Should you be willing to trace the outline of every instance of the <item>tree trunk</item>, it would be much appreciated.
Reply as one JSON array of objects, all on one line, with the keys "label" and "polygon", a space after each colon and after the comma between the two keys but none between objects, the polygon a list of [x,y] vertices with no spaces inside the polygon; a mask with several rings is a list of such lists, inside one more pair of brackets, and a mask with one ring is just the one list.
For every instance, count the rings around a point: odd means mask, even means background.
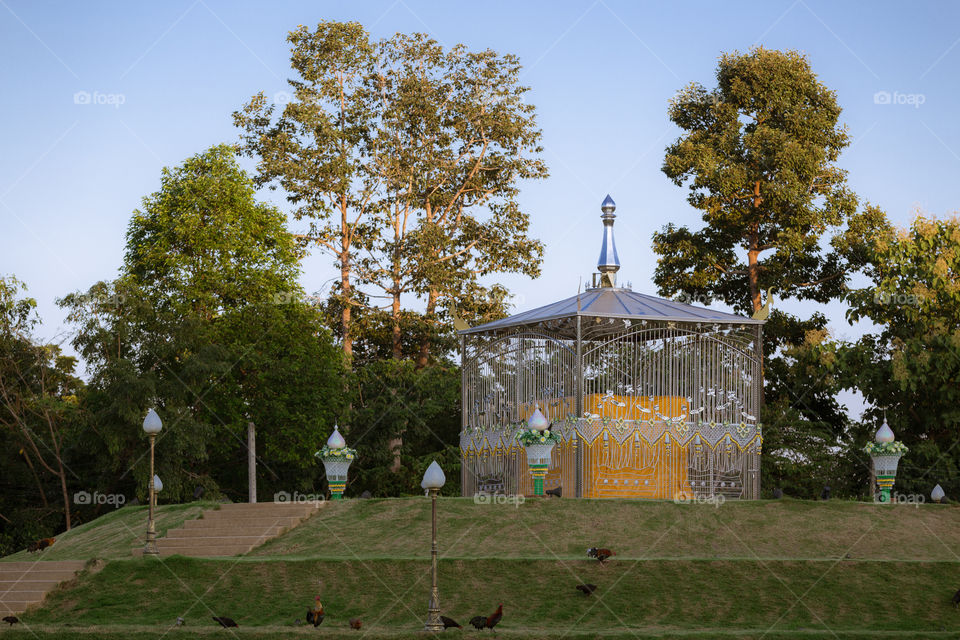
[{"label": "tree trunk", "polygon": [[338,257],[340,262],[341,272],[341,289],[343,306],[341,317],[343,341],[342,345],[344,354],[349,361],[352,357],[352,329],[351,325],[352,305],[352,292],[350,280],[351,266],[350,239],[347,200],[345,194],[341,201],[341,250]]},{"label": "tree trunk", "polygon": [[24,460],[28,465],[34,477],[44,507],[49,509],[49,504],[39,476],[25,448],[20,450],[20,452]]},{"label": "tree trunk", "polygon": [[64,504],[66,529],[68,532],[71,528],[71,514],[69,496],[66,480],[65,470],[58,454],[57,458],[58,462],[59,476],[61,487]]},{"label": "tree trunk", "polygon": [[[421,340],[420,349],[416,361],[416,368],[420,369],[428,365],[431,348],[431,336],[428,331]],[[429,329],[432,329],[432,322],[434,318],[439,292],[432,287],[429,292],[425,315]]]},{"label": "tree trunk", "polygon": [[[748,252],[748,276],[750,291],[750,298],[754,313],[758,312],[762,307],[759,280],[759,222],[755,222],[750,229]],[[760,182],[759,180],[754,183],[753,202],[753,207],[758,210],[762,202],[762,198],[760,194]]]}]

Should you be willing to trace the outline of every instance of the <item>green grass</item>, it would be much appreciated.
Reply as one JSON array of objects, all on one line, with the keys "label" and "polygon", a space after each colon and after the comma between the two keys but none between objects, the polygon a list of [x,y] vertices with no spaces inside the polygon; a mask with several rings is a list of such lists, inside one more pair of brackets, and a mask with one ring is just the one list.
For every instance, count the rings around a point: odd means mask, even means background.
[{"label": "green grass", "polygon": [[[531,500],[519,506],[478,505],[468,498],[440,500],[441,598],[443,612],[463,623],[504,603],[505,615],[498,633],[508,639],[691,637],[780,638],[955,638],[960,636],[960,616],[949,600],[960,584],[960,506],[880,506],[845,502],[759,501],[709,506],[637,501]],[[67,638],[141,638],[222,632],[209,617],[224,614],[238,620],[241,637],[270,639],[317,632],[293,624],[320,593],[328,614],[320,631],[327,636],[414,638],[423,624],[429,587],[429,501],[423,498],[331,502],[303,524],[239,559],[130,559],[132,540],[102,535],[133,514],[119,512],[88,525],[63,552],[95,548],[100,558],[116,558],[52,592],[42,606],[22,615],[31,629],[0,631],[10,637]],[[609,546],[619,553],[606,567],[585,557],[586,546]],[[598,593],[588,599],[573,588],[582,581],[599,585]],[[351,633],[346,622],[353,616],[364,619],[364,634]],[[161,516],[185,518],[188,508],[161,507]],[[185,629],[171,628],[178,615],[188,619]]]},{"label": "green grass", "polygon": [[[32,555],[24,550],[0,559],[0,561],[46,560],[77,560],[130,558],[133,549],[143,546],[148,517],[147,506],[126,506],[57,536],[54,546]],[[154,516],[158,535],[162,537],[168,529],[179,527],[185,520],[198,518],[203,510],[218,507],[216,502],[195,502],[183,505],[161,505]]]}]

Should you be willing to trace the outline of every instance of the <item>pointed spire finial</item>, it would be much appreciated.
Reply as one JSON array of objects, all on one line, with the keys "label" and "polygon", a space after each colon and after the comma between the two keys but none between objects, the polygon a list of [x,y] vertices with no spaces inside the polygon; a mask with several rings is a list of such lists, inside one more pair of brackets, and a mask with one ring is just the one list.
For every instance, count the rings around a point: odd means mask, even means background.
[{"label": "pointed spire finial", "polygon": [[600,287],[616,287],[616,273],[620,267],[620,263],[615,244],[613,232],[613,225],[616,217],[615,213],[616,205],[611,196],[607,195],[601,206],[604,229],[604,237],[598,264],[598,269],[601,275]]}]

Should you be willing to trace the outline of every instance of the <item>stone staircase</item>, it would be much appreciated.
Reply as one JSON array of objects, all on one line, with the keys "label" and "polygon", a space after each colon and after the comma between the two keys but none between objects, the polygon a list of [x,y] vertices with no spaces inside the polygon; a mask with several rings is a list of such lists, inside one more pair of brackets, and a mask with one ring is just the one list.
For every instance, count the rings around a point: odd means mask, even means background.
[{"label": "stone staircase", "polygon": [[[220,509],[205,510],[201,518],[184,522],[181,528],[168,530],[165,536],[157,539],[160,558],[175,555],[199,557],[214,557],[233,556],[247,553],[255,547],[301,523],[325,503],[319,502],[305,503],[233,503],[221,505]],[[142,555],[142,548],[134,551],[134,555]]]},{"label": "stone staircase", "polygon": [[85,565],[85,561],[37,561],[0,562],[0,617],[22,613],[28,606],[41,602],[47,593],[62,581],[72,579]]}]

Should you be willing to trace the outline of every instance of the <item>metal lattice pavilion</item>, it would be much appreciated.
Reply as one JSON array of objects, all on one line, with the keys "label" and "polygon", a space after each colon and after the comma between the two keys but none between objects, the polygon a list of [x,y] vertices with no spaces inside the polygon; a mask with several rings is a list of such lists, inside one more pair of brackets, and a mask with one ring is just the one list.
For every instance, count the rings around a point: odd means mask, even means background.
[{"label": "metal lattice pavilion", "polygon": [[692,499],[713,496],[754,499],[759,497],[759,469],[762,438],[759,414],[762,398],[762,321],[638,293],[615,284],[619,263],[613,235],[615,205],[609,195],[602,205],[604,236],[595,286],[578,295],[501,320],[461,331],[462,345],[463,406],[461,439],[463,495],[479,493],[531,493],[526,455],[514,436],[538,405],[562,440],[553,450],[545,488],[562,487],[563,496]]}]

